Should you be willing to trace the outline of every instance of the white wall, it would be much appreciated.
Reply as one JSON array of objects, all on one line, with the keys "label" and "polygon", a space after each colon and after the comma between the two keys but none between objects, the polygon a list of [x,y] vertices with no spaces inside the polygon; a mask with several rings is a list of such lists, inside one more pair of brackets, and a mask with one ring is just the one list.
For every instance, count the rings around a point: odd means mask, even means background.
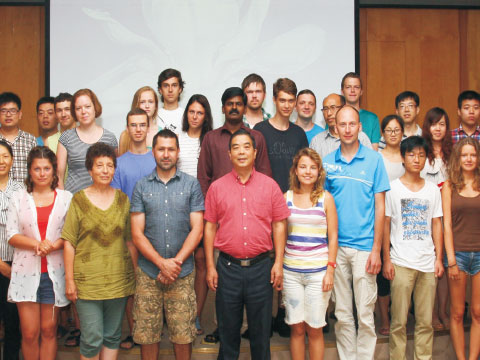
[{"label": "white wall", "polygon": [[[280,77],[288,77],[295,81],[299,91],[308,88],[315,92],[321,108],[321,100],[330,92],[339,92],[341,76],[354,69],[354,0],[295,0],[81,0],[51,0],[50,29],[50,89],[53,96],[64,91],[72,93],[81,88],[91,88],[97,95],[104,109],[100,123],[118,136],[125,126],[125,116],[130,107],[134,92],[141,86],[149,85],[156,89],[158,75],[164,69],[170,67],[180,70],[186,85],[180,102],[183,106],[192,94],[199,93],[206,95],[210,102],[216,127],[223,123],[220,98],[225,88],[239,85],[245,76],[253,72],[260,74],[267,82],[267,98],[264,105],[269,112],[274,112],[271,100],[273,82]],[[320,110],[317,110],[317,122],[323,122]]]}]

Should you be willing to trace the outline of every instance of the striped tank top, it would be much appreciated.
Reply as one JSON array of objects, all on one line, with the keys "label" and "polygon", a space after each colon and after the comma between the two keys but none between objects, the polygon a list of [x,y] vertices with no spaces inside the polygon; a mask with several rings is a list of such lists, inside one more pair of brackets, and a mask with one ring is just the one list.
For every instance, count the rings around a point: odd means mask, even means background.
[{"label": "striped tank top", "polygon": [[288,270],[303,273],[312,273],[326,270],[328,258],[327,223],[324,207],[325,193],[320,197],[315,206],[305,209],[296,207],[293,203],[293,190],[287,191],[287,206],[291,210],[291,214],[288,218],[288,234],[285,251],[283,268]]}]

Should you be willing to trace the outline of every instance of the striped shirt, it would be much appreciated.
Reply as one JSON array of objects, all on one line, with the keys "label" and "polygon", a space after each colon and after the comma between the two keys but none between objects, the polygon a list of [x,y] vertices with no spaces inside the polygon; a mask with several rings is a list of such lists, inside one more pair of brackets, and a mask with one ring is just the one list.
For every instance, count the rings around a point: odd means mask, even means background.
[{"label": "striped shirt", "polygon": [[[58,141],[65,147],[67,154],[68,175],[65,184],[65,189],[73,194],[91,185],[92,181],[91,177],[85,166],[85,162],[87,150],[92,144],[84,143],[79,137],[75,128],[64,131]],[[117,149],[118,145],[117,139],[113,133],[103,128],[103,133],[98,142],[103,142]]]},{"label": "striped shirt", "polygon": [[303,273],[311,273],[326,270],[328,258],[327,224],[326,215],[324,207],[325,193],[319,198],[316,205],[310,208],[305,209],[296,207],[293,203],[293,190],[287,191],[287,205],[291,212],[287,220],[288,224],[288,234],[285,251],[283,268],[288,270]]},{"label": "striped shirt", "polygon": [[12,194],[16,191],[23,188],[22,183],[14,181],[12,178],[10,178],[4,191],[0,190],[0,257],[2,261],[12,261],[13,257],[14,248],[8,244],[6,231],[7,213],[8,207]]},{"label": "striped shirt", "polygon": [[197,176],[197,170],[198,160],[200,152],[200,138],[192,138],[188,136],[187,132],[181,132],[178,137],[180,150],[178,162],[177,166],[179,170],[188,174],[196,178]]},{"label": "striped shirt", "polygon": [[30,151],[32,149],[37,145],[35,137],[29,133],[19,130],[17,135],[15,139],[11,142],[6,138],[0,134],[0,140],[4,140],[12,147],[13,155],[13,163],[9,173],[9,178],[11,178],[15,181],[22,182],[26,179],[28,173],[27,168],[27,158]]}]

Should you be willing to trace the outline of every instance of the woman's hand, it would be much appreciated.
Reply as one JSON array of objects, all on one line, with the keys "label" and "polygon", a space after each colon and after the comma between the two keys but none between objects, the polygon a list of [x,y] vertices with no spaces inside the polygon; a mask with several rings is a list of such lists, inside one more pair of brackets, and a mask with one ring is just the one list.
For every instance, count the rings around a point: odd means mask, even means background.
[{"label": "woman's hand", "polygon": [[326,273],[323,279],[322,286],[322,291],[325,292],[331,291],[333,288],[334,270],[332,267],[328,266],[327,267]]},{"label": "woman's hand", "polygon": [[51,242],[47,239],[45,239],[38,244],[36,252],[38,256],[44,257],[54,250],[54,246],[52,242]]},{"label": "woman's hand", "polygon": [[457,265],[455,264],[454,266],[448,267],[448,277],[453,280],[458,280],[459,278],[459,270]]},{"label": "woman's hand", "polygon": [[75,303],[78,297],[77,292],[77,288],[74,280],[66,280],[66,284],[65,291],[67,299],[68,299],[72,302]]}]

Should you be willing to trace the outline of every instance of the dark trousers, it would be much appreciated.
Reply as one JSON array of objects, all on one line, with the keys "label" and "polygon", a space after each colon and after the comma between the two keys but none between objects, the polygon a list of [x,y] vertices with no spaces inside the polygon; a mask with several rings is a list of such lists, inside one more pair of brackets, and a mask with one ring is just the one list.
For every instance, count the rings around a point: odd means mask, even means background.
[{"label": "dark trousers", "polygon": [[0,274],[0,308],[2,309],[5,331],[3,347],[3,360],[17,360],[19,357],[19,352],[21,341],[18,312],[16,304],[7,302],[7,293],[10,279]]},{"label": "dark trousers", "polygon": [[240,331],[242,323],[244,305],[246,308],[250,342],[251,360],[270,360],[270,339],[272,308],[272,286],[270,282],[270,277],[272,261],[268,256],[250,267],[242,267],[227,260],[220,256],[217,263],[218,281],[218,286],[216,294],[216,311],[220,341],[219,360],[236,360],[239,356],[241,337]]}]

